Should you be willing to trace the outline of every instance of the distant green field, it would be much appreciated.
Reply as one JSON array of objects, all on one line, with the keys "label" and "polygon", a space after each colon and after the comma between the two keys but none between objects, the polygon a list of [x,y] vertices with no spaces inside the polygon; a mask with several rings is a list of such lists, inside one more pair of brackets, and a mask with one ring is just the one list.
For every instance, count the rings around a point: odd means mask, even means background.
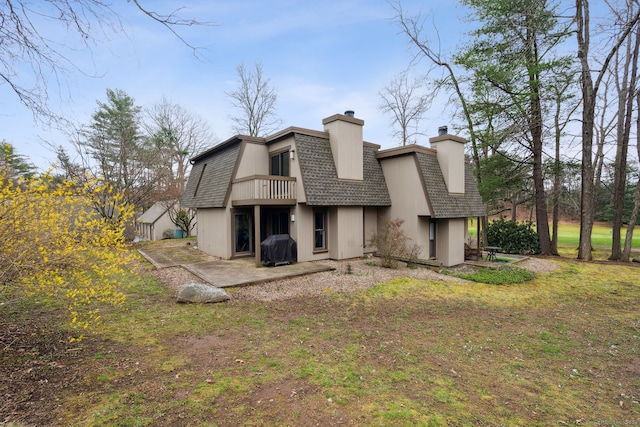
[{"label": "distant green field", "polygon": [[[559,225],[558,238],[558,248],[561,255],[571,257],[577,255],[577,251],[579,240],[580,226],[577,224],[564,223]],[[612,236],[612,230],[611,225],[599,223],[593,225],[592,236],[592,246],[594,249],[594,257],[605,257],[611,252]],[[634,229],[634,234],[632,242],[632,247],[635,252],[640,251],[640,230]],[[476,223],[473,221],[469,223],[469,234],[476,238]],[[626,233],[626,228],[621,229],[621,239],[623,245]]]},{"label": "distant green field", "polygon": [[[576,252],[579,242],[579,237],[580,229],[579,224],[559,224],[558,241],[559,251],[564,255],[571,255]],[[612,238],[612,229],[610,224],[594,224],[591,238],[595,256],[599,253],[603,256],[603,252],[609,254],[611,250]],[[634,233],[632,241],[632,249],[640,250],[640,232],[634,228]],[[624,245],[626,233],[626,228],[621,229],[621,244]]]}]

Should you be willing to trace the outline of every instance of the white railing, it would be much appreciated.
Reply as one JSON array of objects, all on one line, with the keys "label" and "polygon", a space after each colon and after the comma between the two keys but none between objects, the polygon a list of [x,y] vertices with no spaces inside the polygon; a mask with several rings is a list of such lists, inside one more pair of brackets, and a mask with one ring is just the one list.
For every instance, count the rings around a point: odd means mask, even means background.
[{"label": "white railing", "polygon": [[251,176],[245,178],[239,179],[233,182],[233,200],[296,200],[296,179],[292,177],[270,176]]}]

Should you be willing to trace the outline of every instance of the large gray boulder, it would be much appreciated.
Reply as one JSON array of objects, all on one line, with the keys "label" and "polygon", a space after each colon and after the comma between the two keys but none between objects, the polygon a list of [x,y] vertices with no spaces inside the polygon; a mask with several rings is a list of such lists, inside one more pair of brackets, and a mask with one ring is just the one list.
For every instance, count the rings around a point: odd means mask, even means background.
[{"label": "large gray boulder", "polygon": [[187,283],[178,289],[177,302],[182,303],[211,303],[227,301],[230,297],[227,292],[222,289],[208,285],[199,283]]}]

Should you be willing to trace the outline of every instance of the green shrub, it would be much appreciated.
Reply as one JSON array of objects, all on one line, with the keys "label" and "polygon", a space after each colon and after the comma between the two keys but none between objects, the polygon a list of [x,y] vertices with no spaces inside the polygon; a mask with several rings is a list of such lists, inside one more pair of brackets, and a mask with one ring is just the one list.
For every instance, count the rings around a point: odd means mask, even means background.
[{"label": "green shrub", "polygon": [[496,269],[488,268],[481,269],[473,273],[455,274],[456,277],[459,277],[464,279],[482,283],[500,285],[526,282],[533,279],[535,276],[534,272],[521,268],[507,265],[508,266],[502,266]]},{"label": "green shrub", "polygon": [[487,230],[487,238],[489,246],[499,246],[502,253],[517,254],[535,254],[540,253],[539,240],[537,232],[534,228],[532,221],[521,222],[519,223],[515,221],[507,220],[500,218],[489,223]]}]

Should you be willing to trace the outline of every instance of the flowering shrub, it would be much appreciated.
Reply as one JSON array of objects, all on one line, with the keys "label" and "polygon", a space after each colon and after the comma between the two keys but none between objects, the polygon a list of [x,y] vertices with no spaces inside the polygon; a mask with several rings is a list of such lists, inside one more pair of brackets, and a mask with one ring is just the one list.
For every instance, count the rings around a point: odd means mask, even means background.
[{"label": "flowering shrub", "polygon": [[125,246],[124,233],[125,225],[133,214],[133,207],[126,205],[119,194],[111,195],[117,214],[110,219],[106,219],[99,215],[94,207],[99,196],[109,192],[108,188],[91,181],[82,185],[69,181],[58,183],[49,175],[31,179],[9,180],[0,174],[0,239],[2,246],[0,253],[0,291],[6,291],[11,288],[21,288],[30,296],[41,295],[67,301],[71,324],[80,329],[86,329],[99,320],[99,308],[100,304],[121,305],[126,297],[116,286],[124,273],[123,267],[127,262],[128,252]]}]

